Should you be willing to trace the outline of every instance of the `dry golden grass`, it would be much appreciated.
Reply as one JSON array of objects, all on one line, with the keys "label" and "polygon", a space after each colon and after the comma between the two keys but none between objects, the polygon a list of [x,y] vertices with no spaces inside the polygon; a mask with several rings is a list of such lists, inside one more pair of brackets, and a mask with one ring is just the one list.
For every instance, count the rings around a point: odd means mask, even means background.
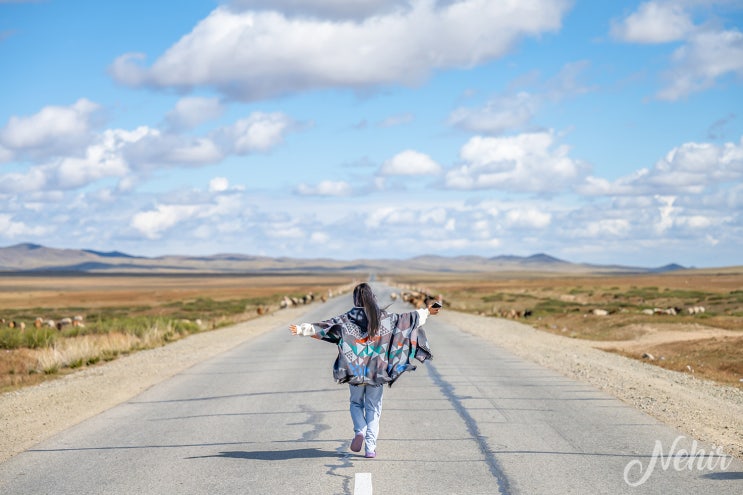
[{"label": "dry golden grass", "polygon": [[242,321],[279,309],[279,303],[284,296],[301,297],[311,292],[319,298],[329,292],[348,291],[356,281],[346,275],[307,274],[266,276],[241,275],[227,276],[218,275],[188,276],[173,275],[141,276],[64,275],[60,276],[3,276],[0,280],[0,318],[26,323],[26,333],[33,331],[32,327],[35,317],[58,319],[79,314],[86,317],[84,329],[67,328],[54,334],[50,345],[41,345],[36,348],[0,349],[0,392],[39,382],[61,373],[113,359],[122,354],[158,346],[178,339],[195,331],[207,330]]},{"label": "dry golden grass", "polygon": [[644,360],[643,355],[651,354],[654,359],[653,363],[665,368],[686,373],[692,373],[696,376],[728,384],[741,386],[740,380],[743,375],[743,337],[721,337],[716,338],[671,342],[650,346],[644,351],[630,351],[619,349],[612,349],[612,351],[635,359]]},{"label": "dry golden grass", "polygon": [[293,275],[151,275],[89,275],[50,276],[4,275],[0,279],[0,311],[36,308],[94,308],[115,306],[160,305],[171,302],[205,298],[220,300],[282,296],[286,294],[304,294],[311,291],[319,294],[329,289],[349,283],[349,275],[319,274]]}]

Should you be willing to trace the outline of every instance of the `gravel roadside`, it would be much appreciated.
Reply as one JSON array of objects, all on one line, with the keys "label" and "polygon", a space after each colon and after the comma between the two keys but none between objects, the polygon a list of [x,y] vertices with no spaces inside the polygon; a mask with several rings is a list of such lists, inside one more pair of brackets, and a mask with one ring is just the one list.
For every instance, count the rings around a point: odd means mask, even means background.
[{"label": "gravel roadside", "polygon": [[[590,342],[550,334],[511,320],[484,317],[443,310],[440,317],[472,334],[488,340],[517,355],[576,379],[589,383],[695,438],[723,448],[727,453],[743,459],[743,391],[674,372],[592,348]],[[306,308],[291,308],[224,329],[197,334],[160,348],[138,352],[103,365],[92,367],[39,385],[0,395],[0,463],[47,438],[132,397],[146,389],[202,361],[227,350],[253,337],[300,319]]]}]

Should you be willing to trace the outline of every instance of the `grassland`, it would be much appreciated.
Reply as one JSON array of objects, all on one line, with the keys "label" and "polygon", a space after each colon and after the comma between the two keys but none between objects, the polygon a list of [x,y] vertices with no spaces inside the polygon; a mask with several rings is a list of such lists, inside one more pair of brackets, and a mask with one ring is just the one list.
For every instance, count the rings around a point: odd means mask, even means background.
[{"label": "grassland", "polygon": [[[193,333],[206,331],[253,318],[278,309],[284,296],[297,299],[312,293],[319,300],[330,292],[338,293],[350,289],[355,281],[347,275],[296,274],[268,276],[233,275],[183,276],[164,275],[150,276],[71,275],[67,276],[21,276],[3,275],[0,279],[0,316],[5,322],[0,329],[0,392],[39,382],[62,373],[114,359],[120,355],[163,345]],[[46,327],[36,328],[33,323],[37,318],[56,321],[82,316],[82,326],[65,325],[61,329]],[[24,330],[7,327],[10,321],[26,325]]]},{"label": "grassland", "polygon": [[[743,369],[743,268],[714,271],[687,271],[653,275],[574,276],[563,274],[501,273],[497,275],[436,273],[382,277],[393,284],[419,288],[433,294],[443,293],[447,307],[464,312],[496,317],[528,313],[524,321],[535,328],[572,338],[591,340],[594,346],[671,369],[742,387]],[[188,335],[256,317],[259,312],[276,311],[283,296],[300,297],[310,293],[320,296],[330,291],[349,290],[355,282],[350,276],[311,273],[290,275],[223,275],[194,276],[176,275],[136,276],[87,275],[83,276],[1,276],[0,281],[0,318],[26,323],[25,331],[0,327],[0,392],[38,382],[62,373],[114,359],[122,354],[162,345]],[[84,327],[67,326],[61,330],[32,327],[36,317],[57,320],[76,315],[84,316]],[[682,311],[676,315],[642,313],[654,309],[678,308]],[[688,307],[704,307],[704,313],[688,314]],[[609,314],[598,317],[593,310],[602,310]]]},{"label": "grassland", "polygon": [[[649,362],[662,367],[741,387],[743,376],[743,268],[719,270],[670,272],[665,274],[607,276],[571,276],[563,274],[504,274],[493,276],[451,274],[419,275],[406,277],[394,276],[394,284],[418,288],[432,294],[443,294],[447,306],[455,310],[495,317],[518,317],[535,328],[572,338],[591,340],[599,348]],[[705,311],[689,314],[689,308],[701,308]],[[659,314],[672,308],[679,314]]]}]

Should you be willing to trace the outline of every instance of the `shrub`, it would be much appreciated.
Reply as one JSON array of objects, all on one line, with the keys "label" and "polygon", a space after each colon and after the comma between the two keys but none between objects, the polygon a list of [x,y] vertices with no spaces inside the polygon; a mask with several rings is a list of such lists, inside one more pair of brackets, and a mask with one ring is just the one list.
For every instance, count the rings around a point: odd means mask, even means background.
[{"label": "shrub", "polygon": [[6,328],[2,328],[0,331],[0,348],[7,349],[15,349],[21,347],[23,342],[22,335],[17,329]]},{"label": "shrub", "polygon": [[493,295],[484,296],[481,298],[483,302],[489,303],[490,302],[500,302],[504,300],[504,294],[502,293],[491,294]]},{"label": "shrub", "polygon": [[51,346],[57,340],[57,330],[49,328],[32,328],[27,330],[23,335],[22,346],[27,348],[34,349]]},{"label": "shrub", "polygon": [[535,305],[534,310],[535,315],[545,315],[558,313],[559,314],[565,313],[578,310],[580,306],[574,303],[551,299],[546,299]]}]

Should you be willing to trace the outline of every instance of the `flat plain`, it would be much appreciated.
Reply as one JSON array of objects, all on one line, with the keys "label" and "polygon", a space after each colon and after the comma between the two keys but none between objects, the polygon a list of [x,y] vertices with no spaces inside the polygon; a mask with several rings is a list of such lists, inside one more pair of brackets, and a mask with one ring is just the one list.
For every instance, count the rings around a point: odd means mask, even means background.
[{"label": "flat plain", "polygon": [[[332,294],[348,290],[354,282],[353,276],[316,273],[296,273],[289,275],[266,275],[260,274],[226,275],[211,274],[197,275],[124,275],[68,274],[19,275],[3,274],[0,278],[0,392],[38,383],[71,371],[111,360],[134,351],[161,346],[191,334],[223,327],[278,310],[282,305],[309,302],[312,298],[323,299]],[[81,324],[74,324],[76,316]]]},{"label": "flat plain", "polygon": [[[376,274],[378,278],[404,289],[442,295],[448,308],[485,316],[519,319],[535,328],[570,338],[589,340],[594,347],[680,372],[743,388],[743,266],[712,270],[687,270],[657,274],[581,274],[536,272]],[[0,317],[5,320],[0,337],[3,358],[0,362],[0,390],[11,390],[144,348],[155,347],[193,333],[225,326],[279,309],[285,297],[301,300],[311,293],[318,298],[349,289],[369,274],[309,272],[290,274],[117,275],[77,274],[3,275],[0,279]],[[36,318],[57,320],[82,315],[86,329],[36,330],[31,327]],[[18,341],[18,330],[6,328],[9,321],[25,322],[26,341]]]},{"label": "flat plain", "polygon": [[687,270],[657,274],[611,275],[584,275],[533,273],[510,273],[482,275],[439,274],[394,277],[395,282],[409,288],[417,288],[433,294],[442,294],[451,309],[486,316],[518,319],[538,329],[571,338],[589,340],[594,347],[624,355],[672,370],[743,388],[743,266],[711,270]]}]

